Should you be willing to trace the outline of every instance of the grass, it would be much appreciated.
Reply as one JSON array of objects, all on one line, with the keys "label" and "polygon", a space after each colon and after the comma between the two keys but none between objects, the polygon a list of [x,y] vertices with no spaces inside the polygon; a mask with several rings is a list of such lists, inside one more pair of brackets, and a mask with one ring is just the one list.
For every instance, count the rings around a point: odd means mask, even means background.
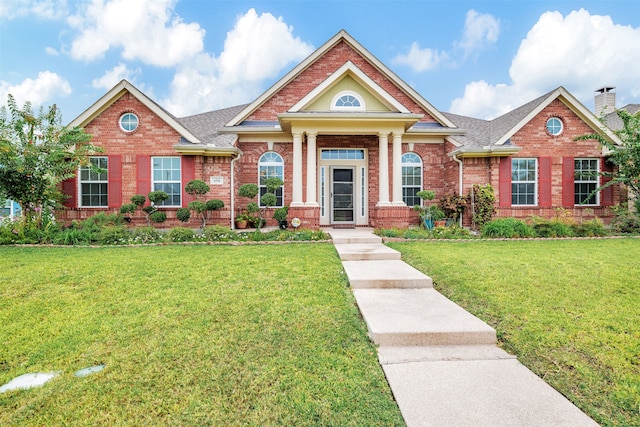
[{"label": "grass", "polygon": [[[0,248],[0,385],[23,373],[61,371],[61,375],[42,387],[0,394],[0,425],[92,425],[202,425],[297,425],[383,426],[404,425],[354,302],[332,244],[301,244],[242,246],[181,246],[74,248]],[[74,371],[97,364],[106,364],[105,370],[81,379],[74,376]]]},{"label": "grass", "polygon": [[388,245],[402,252],[404,260],[432,277],[438,290],[497,329],[500,345],[558,390],[603,426],[640,426],[640,261],[640,239],[606,239],[608,240],[487,241],[392,243]]}]

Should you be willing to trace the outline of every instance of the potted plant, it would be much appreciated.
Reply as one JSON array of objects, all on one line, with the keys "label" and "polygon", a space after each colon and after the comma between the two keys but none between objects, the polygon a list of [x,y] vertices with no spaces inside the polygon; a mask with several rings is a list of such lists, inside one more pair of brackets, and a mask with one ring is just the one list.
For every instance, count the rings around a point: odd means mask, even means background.
[{"label": "potted plant", "polygon": [[247,228],[248,224],[248,214],[244,212],[235,217],[235,225],[237,229],[243,229]]},{"label": "potted plant", "polygon": [[288,214],[288,208],[287,206],[275,209],[273,214],[273,218],[278,221],[279,227],[280,229],[284,230],[288,228],[287,216]]}]

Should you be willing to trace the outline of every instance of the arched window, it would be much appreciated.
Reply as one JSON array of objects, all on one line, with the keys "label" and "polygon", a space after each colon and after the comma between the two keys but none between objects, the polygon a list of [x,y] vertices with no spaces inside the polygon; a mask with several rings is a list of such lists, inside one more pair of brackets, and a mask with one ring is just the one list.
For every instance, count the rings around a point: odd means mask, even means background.
[{"label": "arched window", "polygon": [[[266,192],[266,179],[273,177],[279,178],[284,181],[284,163],[282,157],[278,154],[274,152],[267,152],[260,157],[258,164],[258,171],[259,175],[258,180],[259,189],[260,189],[259,195],[260,199]],[[281,186],[276,192],[277,201],[275,207],[283,207],[283,189]]]},{"label": "arched window", "polygon": [[363,111],[365,110],[365,104],[363,99],[356,93],[348,91],[349,92],[340,92],[333,98],[331,106],[331,110]]},{"label": "arched window", "polygon": [[409,206],[421,205],[421,198],[415,194],[422,190],[422,162],[420,157],[414,153],[410,152],[402,155],[401,161],[402,163],[402,183],[403,201]]}]

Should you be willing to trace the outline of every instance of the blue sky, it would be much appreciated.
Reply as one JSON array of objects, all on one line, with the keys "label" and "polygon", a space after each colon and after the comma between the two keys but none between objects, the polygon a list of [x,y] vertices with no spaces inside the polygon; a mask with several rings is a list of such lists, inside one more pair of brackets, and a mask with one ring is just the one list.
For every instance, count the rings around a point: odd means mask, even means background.
[{"label": "blue sky", "polygon": [[383,1],[315,0],[283,1],[174,0],[1,0],[0,5],[0,103],[11,92],[21,103],[28,99],[35,105],[59,104],[68,123],[124,77],[178,117],[249,102],[342,28],[439,109],[480,118],[492,118],[562,85],[588,107],[593,108],[593,91],[602,86],[617,86],[617,106],[640,102],[640,3],[636,0],[578,1]]}]

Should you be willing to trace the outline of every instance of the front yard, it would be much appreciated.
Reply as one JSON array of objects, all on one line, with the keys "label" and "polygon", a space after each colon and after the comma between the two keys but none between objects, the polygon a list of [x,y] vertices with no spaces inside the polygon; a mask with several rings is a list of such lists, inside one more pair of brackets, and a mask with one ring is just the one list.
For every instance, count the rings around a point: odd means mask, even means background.
[{"label": "front yard", "polygon": [[[0,393],[0,425],[38,426],[43,425],[168,425],[175,426],[306,425],[375,426],[404,425],[378,362],[375,349],[369,341],[332,244],[291,245],[110,247],[94,248],[0,247],[0,385],[24,373],[58,371],[63,372],[41,388]],[[107,367],[101,372],[80,379],[72,375],[76,370],[99,364]]]},{"label": "front yard", "polygon": [[436,289],[497,329],[500,345],[558,390],[603,426],[640,426],[640,238],[598,240],[490,241],[390,243],[391,247],[401,251],[405,261],[433,277]]}]

